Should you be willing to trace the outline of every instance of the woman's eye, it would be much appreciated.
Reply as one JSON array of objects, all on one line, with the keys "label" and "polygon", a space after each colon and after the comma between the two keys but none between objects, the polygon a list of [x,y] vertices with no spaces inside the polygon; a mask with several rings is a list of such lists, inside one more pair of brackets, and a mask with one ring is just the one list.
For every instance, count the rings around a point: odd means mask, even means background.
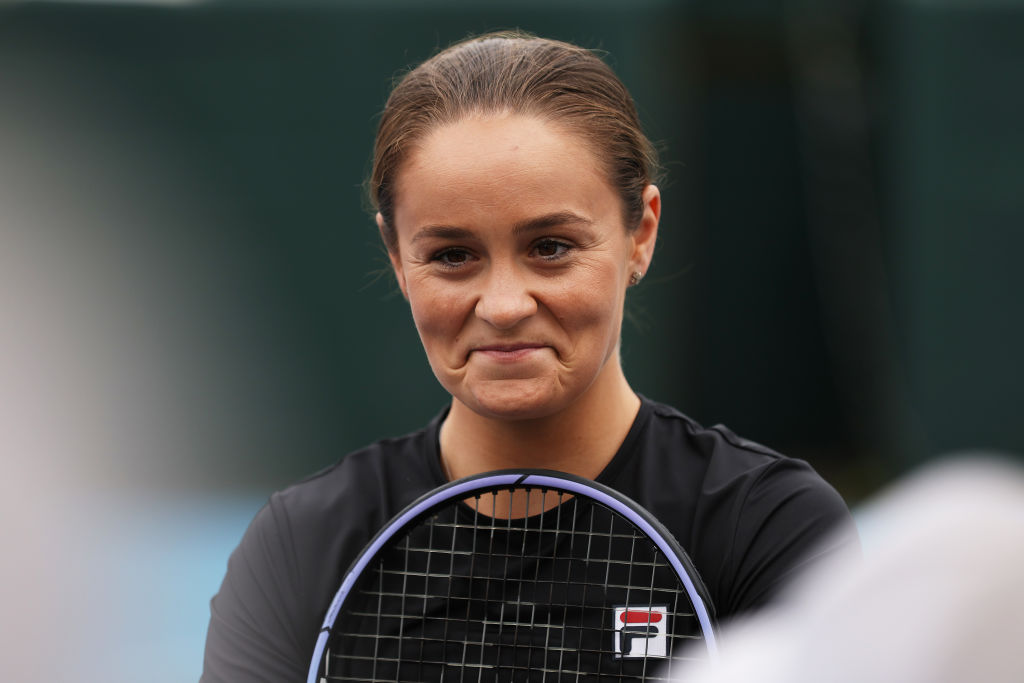
[{"label": "woman's eye", "polygon": [[461,266],[473,259],[471,255],[467,250],[456,248],[448,248],[437,253],[433,256],[433,260],[446,267],[453,268]]},{"label": "woman's eye", "polygon": [[559,258],[563,256],[570,250],[571,246],[561,241],[548,239],[538,242],[533,249],[534,253],[541,258],[550,260]]}]

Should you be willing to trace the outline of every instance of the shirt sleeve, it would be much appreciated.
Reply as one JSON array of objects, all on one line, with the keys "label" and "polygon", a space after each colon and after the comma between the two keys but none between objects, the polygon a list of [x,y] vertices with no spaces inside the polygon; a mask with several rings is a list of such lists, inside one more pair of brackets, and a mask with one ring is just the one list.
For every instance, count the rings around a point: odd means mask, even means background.
[{"label": "shirt sleeve", "polygon": [[298,590],[299,580],[287,517],[283,508],[274,497],[256,516],[229,560],[227,572],[219,591],[212,599],[201,683],[224,683],[305,681],[308,669],[308,653],[304,654],[296,638],[298,617],[294,597],[302,592]]},{"label": "shirt sleeve", "polygon": [[859,547],[859,539],[848,508],[838,493],[805,463],[797,459],[780,458],[765,467],[751,483],[736,512],[730,554],[724,570],[732,575],[722,584],[732,587],[721,597],[720,612],[732,617],[757,609],[774,600],[793,578],[811,565],[851,546]]}]

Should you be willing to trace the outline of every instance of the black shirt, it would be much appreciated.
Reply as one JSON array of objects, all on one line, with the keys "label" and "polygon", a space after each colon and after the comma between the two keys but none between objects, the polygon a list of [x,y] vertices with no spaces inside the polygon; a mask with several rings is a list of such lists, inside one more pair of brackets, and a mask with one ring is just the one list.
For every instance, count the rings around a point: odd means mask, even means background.
[{"label": "black shirt", "polygon": [[[843,499],[806,464],[740,438],[722,426],[705,428],[670,407],[644,399],[638,415],[616,455],[596,480],[636,500],[666,526],[688,553],[706,585],[720,621],[761,606],[776,596],[792,573],[808,562],[858,540]],[[446,481],[440,467],[438,433],[443,413],[424,429],[401,438],[384,440],[347,456],[337,464],[275,495],[259,512],[229,560],[227,574],[217,595],[212,599],[202,682],[304,681],[316,638],[327,608],[348,566],[377,530],[412,501]]]}]

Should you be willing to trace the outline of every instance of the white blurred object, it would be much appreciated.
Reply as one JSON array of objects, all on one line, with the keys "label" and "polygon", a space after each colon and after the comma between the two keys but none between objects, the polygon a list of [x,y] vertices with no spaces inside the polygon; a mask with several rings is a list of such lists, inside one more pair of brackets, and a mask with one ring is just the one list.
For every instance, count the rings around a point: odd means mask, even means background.
[{"label": "white blurred object", "polygon": [[742,622],[726,625],[721,636],[723,660],[714,671],[684,671],[677,679],[689,683],[726,683],[754,681],[765,683],[862,683],[866,681],[897,681],[901,683],[1024,682],[1024,580],[1024,472],[1009,463],[969,455],[934,465],[889,490],[863,511],[873,537],[862,562],[853,557],[837,558],[806,575],[779,605]]},{"label": "white blurred object", "polygon": [[[228,450],[196,419],[210,384],[199,380],[238,352],[209,320],[217,320],[216,291],[218,264],[195,236],[212,224],[204,194],[175,165],[170,143],[158,126],[135,111],[72,44],[64,54],[30,43],[0,43],[0,461],[4,468],[0,483],[0,681],[26,683],[61,680],[72,670],[76,681],[114,683],[139,680],[137,671],[124,675],[113,665],[153,642],[164,644],[166,613],[152,617],[144,610],[157,599],[141,590],[126,591],[127,578],[149,561],[143,549],[134,550],[124,562],[116,551],[130,539],[146,536],[136,528],[153,520],[154,491],[173,499],[166,483],[201,478],[203,456]],[[145,680],[156,681],[173,666],[154,660]],[[236,405],[230,391],[214,398],[221,405]],[[222,412],[204,424],[228,423]],[[153,586],[159,598],[168,588]],[[164,647],[168,660],[178,653]]]}]

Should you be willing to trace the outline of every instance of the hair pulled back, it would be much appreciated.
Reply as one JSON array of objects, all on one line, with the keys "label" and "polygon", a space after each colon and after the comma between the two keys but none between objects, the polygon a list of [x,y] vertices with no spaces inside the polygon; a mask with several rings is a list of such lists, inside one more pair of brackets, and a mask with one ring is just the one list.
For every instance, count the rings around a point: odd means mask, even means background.
[{"label": "hair pulled back", "polygon": [[371,201],[383,218],[382,236],[389,251],[398,251],[394,222],[395,183],[401,165],[414,146],[434,128],[459,121],[473,114],[510,114],[531,115],[556,124],[584,139],[607,169],[608,178],[622,199],[625,225],[630,231],[638,225],[643,211],[642,191],[654,180],[658,169],[657,153],[641,130],[634,102],[623,84],[608,66],[591,51],[563,42],[540,38],[521,33],[491,33],[454,44],[407,73],[394,88],[386,104],[378,127],[369,192]]}]

